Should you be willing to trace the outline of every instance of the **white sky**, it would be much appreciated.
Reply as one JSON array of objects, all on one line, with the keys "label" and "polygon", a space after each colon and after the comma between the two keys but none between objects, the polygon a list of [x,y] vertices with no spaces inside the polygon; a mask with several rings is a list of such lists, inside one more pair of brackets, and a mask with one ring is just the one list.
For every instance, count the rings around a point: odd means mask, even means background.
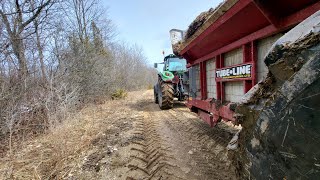
[{"label": "white sky", "polygon": [[119,33],[117,37],[119,40],[123,40],[131,44],[136,44],[142,47],[150,65],[156,62],[161,62],[163,59],[162,51],[164,50],[166,55],[172,53],[171,45],[170,41],[169,30],[174,28],[177,29],[186,30],[191,22],[202,12],[207,10],[212,7],[216,7],[223,0],[204,0],[200,1],[192,0],[164,0],[160,1],[148,0],[109,0],[108,2],[103,1],[104,5],[108,7],[108,14],[113,22],[116,26]]}]

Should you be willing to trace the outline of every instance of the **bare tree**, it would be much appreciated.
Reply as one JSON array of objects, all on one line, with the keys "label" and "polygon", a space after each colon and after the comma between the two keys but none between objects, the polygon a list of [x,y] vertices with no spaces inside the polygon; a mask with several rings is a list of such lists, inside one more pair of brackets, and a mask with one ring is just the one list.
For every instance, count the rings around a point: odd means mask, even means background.
[{"label": "bare tree", "polygon": [[[14,54],[18,60],[19,70],[18,68],[19,76],[22,80],[25,80],[28,73],[27,59],[25,53],[25,46],[24,41],[25,35],[22,34],[26,29],[42,12],[48,10],[45,8],[50,8],[50,5],[52,5],[52,0],[41,1],[36,3],[30,3],[33,5],[26,7],[30,2],[26,0],[22,2],[18,0],[15,0],[13,4],[10,4],[2,2],[2,7],[0,10],[0,15],[5,26],[6,33],[8,34],[8,38]],[[14,6],[14,8],[10,7]]]},{"label": "bare tree", "polygon": [[81,43],[83,44],[87,43],[90,34],[92,22],[94,22],[100,26],[103,31],[105,38],[111,38],[114,32],[114,28],[112,24],[110,19],[107,18],[106,9],[102,8],[101,9],[100,0],[66,0],[61,4],[64,11],[64,14],[67,20],[66,24],[68,27],[70,32],[76,33]]}]

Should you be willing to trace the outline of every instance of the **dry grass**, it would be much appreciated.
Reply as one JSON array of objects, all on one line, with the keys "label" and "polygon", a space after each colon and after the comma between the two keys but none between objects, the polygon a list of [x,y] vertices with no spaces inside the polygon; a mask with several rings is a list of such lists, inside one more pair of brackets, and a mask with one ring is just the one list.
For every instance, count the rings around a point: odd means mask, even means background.
[{"label": "dry grass", "polygon": [[[98,105],[92,105],[82,109],[79,113],[75,114],[73,117],[63,121],[64,123],[52,129],[45,134],[25,141],[19,145],[15,144],[12,154],[7,154],[4,158],[0,158],[0,179],[62,179],[78,177],[82,179],[90,179],[98,174],[88,174],[83,170],[83,166],[92,152],[101,152],[105,150],[96,143],[98,139],[104,139],[114,133],[115,126],[124,124],[122,119],[128,119],[129,113],[136,115],[136,112],[132,113],[131,107],[124,104],[135,102],[137,97],[140,97],[146,91],[137,91],[135,92],[129,92],[125,99],[108,101],[104,104]],[[125,131],[121,128],[121,132]],[[102,177],[101,179],[106,179]]]},{"label": "dry grass", "polygon": [[102,107],[105,105],[97,106],[99,107],[94,106],[83,109],[79,114],[75,115],[72,119],[68,119],[65,123],[57,127],[47,134],[32,140],[26,142],[22,145],[15,147],[13,155],[8,155],[2,159],[0,159],[0,179],[32,179],[55,178],[59,179],[67,177],[72,170],[78,167],[82,160],[81,156],[92,146],[91,142],[106,128],[107,124],[103,123],[103,119],[99,118],[102,113],[112,113]]}]

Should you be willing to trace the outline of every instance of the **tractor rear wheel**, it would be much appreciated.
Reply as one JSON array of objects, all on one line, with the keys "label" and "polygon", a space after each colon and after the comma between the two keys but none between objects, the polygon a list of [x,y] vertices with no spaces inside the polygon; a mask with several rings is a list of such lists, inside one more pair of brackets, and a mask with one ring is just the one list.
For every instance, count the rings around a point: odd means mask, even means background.
[{"label": "tractor rear wheel", "polygon": [[158,102],[160,109],[171,109],[173,107],[174,91],[173,85],[170,83],[166,83],[162,82],[161,85],[161,87],[158,92]]},{"label": "tractor rear wheel", "polygon": [[154,88],[154,101],[157,105],[159,103],[158,98],[158,94],[156,86],[158,85],[155,85]]}]

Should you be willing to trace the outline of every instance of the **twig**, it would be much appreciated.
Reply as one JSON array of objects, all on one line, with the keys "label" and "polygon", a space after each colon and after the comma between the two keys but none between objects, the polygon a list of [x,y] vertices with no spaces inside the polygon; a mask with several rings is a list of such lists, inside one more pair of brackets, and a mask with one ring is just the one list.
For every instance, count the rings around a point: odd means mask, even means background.
[{"label": "twig", "polygon": [[289,126],[290,120],[289,118],[288,120],[288,124],[285,132],[281,146],[283,147],[284,142],[286,138]]}]

